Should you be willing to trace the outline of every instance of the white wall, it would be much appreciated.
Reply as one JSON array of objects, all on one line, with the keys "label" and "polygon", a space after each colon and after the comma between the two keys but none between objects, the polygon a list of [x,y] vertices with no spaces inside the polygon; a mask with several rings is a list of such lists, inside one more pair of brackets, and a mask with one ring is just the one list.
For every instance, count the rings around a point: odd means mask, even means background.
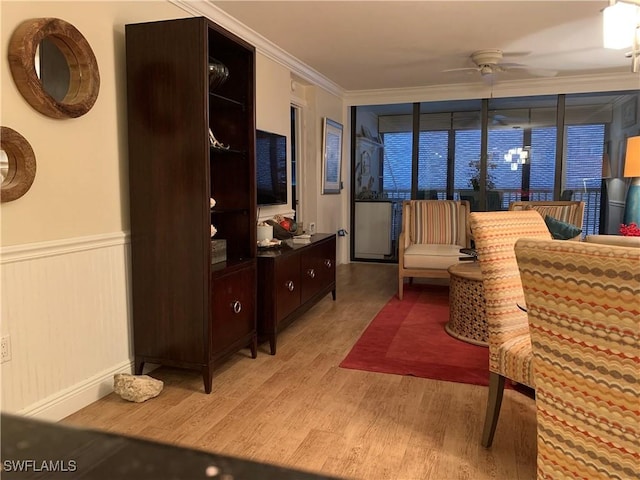
[{"label": "white wall", "polygon": [[[2,204],[2,246],[128,230],[128,213],[126,173],[126,98],[124,24],[148,20],[191,16],[182,10],[164,1],[146,2],[46,2],[1,2],[2,17],[0,37],[3,48],[1,78],[2,103],[1,108],[2,125],[10,127],[22,134],[30,143],[36,155],[37,171],[34,184],[24,197],[16,201]],[[52,119],[37,112],[22,98],[11,77],[6,49],[12,32],[24,20],[39,17],[58,17],[74,25],[87,39],[97,59],[101,80],[99,95],[93,108],[85,115],[75,119]]]},{"label": "white wall", "polygon": [[[60,17],[80,30],[93,48],[100,70],[101,88],[93,110],[78,119],[56,120],[43,116],[26,103],[12,81],[5,49],[1,74],[1,122],[26,137],[36,153],[37,171],[33,186],[21,199],[1,205],[2,233],[2,294],[0,334],[11,338],[12,359],[1,366],[1,410],[58,420],[110,392],[114,372],[132,372],[132,332],[130,317],[130,279],[125,56],[124,24],[193,16],[192,3],[159,1],[131,2],[68,2],[1,2],[1,42],[5,47],[14,29],[22,20],[41,17]],[[309,86],[302,90],[313,99],[305,109],[306,148],[310,177],[305,180],[305,199],[320,231],[334,231],[338,225],[345,225],[345,193],[318,201],[320,132],[321,118],[325,115],[343,123],[341,98],[325,90]],[[258,51],[256,59],[256,127],[289,136],[289,110],[291,99],[291,69]],[[263,213],[292,213],[289,206]],[[315,112],[315,105],[321,105],[321,111]]]},{"label": "white wall", "polygon": [[[290,146],[290,106],[293,101],[302,105],[302,126],[303,156],[299,160],[299,167],[303,173],[304,179],[298,186],[303,212],[298,212],[297,218],[307,225],[312,222],[316,224],[316,231],[324,233],[334,233],[339,229],[348,227],[348,210],[349,192],[346,187],[340,194],[321,195],[322,128],[324,116],[343,124],[343,150],[342,179],[344,184],[348,188],[349,168],[349,132],[344,117],[344,109],[342,99],[318,86],[295,82],[295,91],[292,91],[292,74],[289,69],[265,56],[258,53],[257,60],[257,85],[256,100],[257,128],[286,135]],[[289,202],[287,206],[272,206],[262,207],[259,213],[260,219],[272,218],[274,214],[293,215],[294,207],[291,203],[291,192],[289,189]],[[340,237],[337,248],[337,263],[348,263],[348,240]],[[291,180],[291,172],[289,168],[287,177]]]},{"label": "white wall", "polygon": [[122,232],[113,234],[36,243],[3,250],[2,275],[2,336],[9,335],[11,340],[11,361],[2,364],[2,410],[57,420],[92,402],[111,391],[113,374],[121,372],[132,373],[132,362],[129,284],[130,255],[128,241]]},{"label": "white wall", "polygon": [[[2,297],[0,334],[11,337],[12,360],[2,364],[2,410],[58,420],[110,391],[113,373],[131,370],[131,328],[129,310],[128,192],[126,146],[126,105],[124,24],[143,21],[191,16],[173,4],[162,2],[1,2],[1,42],[4,47],[1,74],[1,122],[22,134],[29,141],[36,155],[37,171],[33,187],[20,199],[2,204]],[[15,27],[25,19],[56,16],[74,25],[87,39],[97,58],[101,80],[99,95],[93,108],[81,118],[63,120],[52,119],[37,112],[22,98],[10,75],[6,46]]]},{"label": "white wall", "polygon": [[[292,102],[302,106],[302,124],[301,139],[304,143],[298,166],[304,177],[298,186],[298,192],[303,211],[297,212],[297,219],[302,220],[307,227],[310,222],[316,223],[316,231],[324,233],[335,233],[339,228],[348,228],[349,176],[349,131],[344,118],[344,109],[342,99],[318,86],[300,83],[292,77],[291,70],[265,56],[258,53],[257,59],[256,100],[257,128],[286,135],[290,146],[290,106]],[[322,128],[324,116],[343,124],[343,151],[342,178],[345,188],[340,194],[321,195]],[[274,214],[293,215],[295,206],[291,205],[291,190],[289,190],[289,202],[287,206],[269,206],[261,208],[259,214],[260,219],[272,218]],[[340,237],[337,248],[337,263],[348,263],[348,240]],[[289,167],[287,179],[291,180],[291,171]],[[295,84],[295,92],[291,89]]]},{"label": "white wall", "polygon": [[[343,102],[340,98],[317,86],[310,85],[305,87],[303,94],[305,103],[303,125],[304,154],[303,163],[304,180],[300,188],[302,195],[301,201],[304,205],[302,218],[306,226],[312,222],[316,224],[316,231],[323,233],[336,233],[338,229],[344,228],[348,230],[348,209],[350,196],[349,185],[350,165],[349,154],[350,150],[349,131]],[[343,125],[342,171],[341,176],[344,187],[339,194],[322,194],[322,158],[323,124],[325,116]],[[336,257],[338,264],[349,262],[348,247],[348,237],[338,237]]]},{"label": "white wall", "polygon": [[288,205],[262,206],[258,213],[258,220],[270,219],[277,214],[292,216],[295,206],[292,205],[291,185],[290,152],[291,141],[290,134],[290,71],[286,68],[265,56],[258,53],[256,57],[256,123],[257,129],[268,131],[286,136],[288,149],[287,155]]}]

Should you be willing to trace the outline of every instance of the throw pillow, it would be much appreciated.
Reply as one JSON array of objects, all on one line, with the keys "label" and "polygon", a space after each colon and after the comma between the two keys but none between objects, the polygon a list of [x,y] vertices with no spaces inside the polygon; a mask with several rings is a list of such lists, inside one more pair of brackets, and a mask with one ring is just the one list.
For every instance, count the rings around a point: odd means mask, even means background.
[{"label": "throw pillow", "polygon": [[551,234],[553,239],[562,240],[569,240],[581,234],[582,230],[574,225],[557,219],[548,215],[545,215],[544,220]]}]

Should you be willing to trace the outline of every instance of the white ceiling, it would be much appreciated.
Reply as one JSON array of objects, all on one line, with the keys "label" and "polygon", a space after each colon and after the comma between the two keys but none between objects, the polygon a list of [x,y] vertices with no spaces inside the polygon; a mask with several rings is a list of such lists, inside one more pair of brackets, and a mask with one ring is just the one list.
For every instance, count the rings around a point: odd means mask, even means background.
[{"label": "white ceiling", "polygon": [[[556,70],[559,77],[580,75],[630,73],[631,60],[625,57],[625,51],[602,49],[602,10],[609,2],[605,0],[574,1],[345,1],[210,1],[216,6],[288,53],[348,91],[401,88],[483,82],[479,72],[441,72],[447,69],[474,66],[469,57],[474,51],[482,49],[501,49],[507,54],[504,61],[524,64],[533,69]],[[526,70],[513,70],[498,74],[495,82],[539,78]]]}]

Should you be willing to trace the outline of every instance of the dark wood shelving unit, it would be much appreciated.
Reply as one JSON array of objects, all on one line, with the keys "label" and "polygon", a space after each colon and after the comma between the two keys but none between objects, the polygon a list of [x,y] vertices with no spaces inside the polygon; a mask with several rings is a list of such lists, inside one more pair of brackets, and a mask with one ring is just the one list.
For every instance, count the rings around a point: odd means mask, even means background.
[{"label": "dark wood shelving unit", "polygon": [[[247,347],[253,358],[257,353],[256,306],[256,232],[255,151],[255,48],[204,17],[126,25],[129,165],[132,259],[132,290],[135,368],[141,374],[146,362],[202,371],[206,393],[211,391],[215,364]],[[208,80],[210,57],[222,62],[229,70],[229,80],[210,92]],[[218,229],[214,239],[226,239],[227,261],[211,264],[210,224]],[[212,148],[209,141],[209,128],[221,143],[231,146],[229,150]],[[216,207],[210,208],[210,198],[216,199]]]}]

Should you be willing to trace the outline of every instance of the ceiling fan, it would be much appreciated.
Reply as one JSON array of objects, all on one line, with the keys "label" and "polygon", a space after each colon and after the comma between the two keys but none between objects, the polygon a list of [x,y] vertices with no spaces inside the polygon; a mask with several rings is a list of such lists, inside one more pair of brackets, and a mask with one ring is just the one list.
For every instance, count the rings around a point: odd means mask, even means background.
[{"label": "ceiling fan", "polygon": [[475,65],[475,67],[466,67],[443,70],[443,72],[450,72],[465,71],[470,72],[474,71],[479,72],[485,82],[492,84],[495,80],[496,74],[515,70],[522,70],[534,76],[547,77],[551,77],[557,75],[558,71],[528,67],[524,64],[508,62],[502,62],[505,55],[515,56],[518,54],[504,54],[502,50],[496,49],[485,49],[474,52],[469,57]]}]

